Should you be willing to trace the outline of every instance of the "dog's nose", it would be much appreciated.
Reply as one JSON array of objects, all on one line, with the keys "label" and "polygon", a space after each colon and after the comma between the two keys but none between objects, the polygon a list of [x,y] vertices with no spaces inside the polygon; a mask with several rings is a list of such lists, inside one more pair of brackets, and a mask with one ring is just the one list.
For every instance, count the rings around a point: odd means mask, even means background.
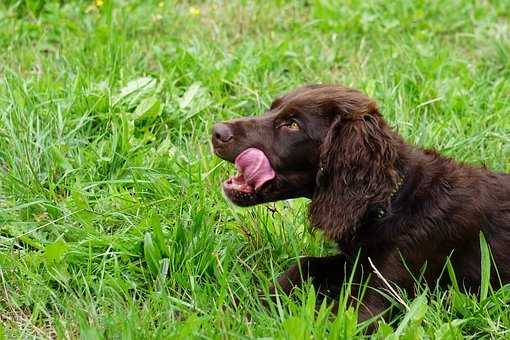
[{"label": "dog's nose", "polygon": [[232,140],[233,138],[233,132],[230,126],[224,123],[218,123],[213,126],[212,135],[213,133],[213,140],[217,142],[218,143],[226,143]]}]

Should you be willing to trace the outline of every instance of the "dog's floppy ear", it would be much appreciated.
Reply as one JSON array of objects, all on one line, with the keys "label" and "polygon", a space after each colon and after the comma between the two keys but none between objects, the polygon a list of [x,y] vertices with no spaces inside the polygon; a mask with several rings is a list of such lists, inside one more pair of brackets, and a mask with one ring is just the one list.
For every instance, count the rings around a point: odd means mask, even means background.
[{"label": "dog's floppy ear", "polygon": [[318,185],[310,206],[310,214],[312,225],[323,230],[331,238],[338,241],[348,241],[354,234],[369,205],[387,201],[398,179],[398,175],[395,164],[398,156],[397,139],[385,122],[372,101],[359,112],[339,112],[331,125],[321,148],[321,167],[319,174]]}]

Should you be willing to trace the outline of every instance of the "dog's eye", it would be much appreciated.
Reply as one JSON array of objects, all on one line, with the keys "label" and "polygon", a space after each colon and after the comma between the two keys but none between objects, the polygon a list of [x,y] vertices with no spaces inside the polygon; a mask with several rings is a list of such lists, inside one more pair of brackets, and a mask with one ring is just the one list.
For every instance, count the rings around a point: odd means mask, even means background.
[{"label": "dog's eye", "polygon": [[300,128],[300,126],[294,121],[292,122],[287,126],[291,129],[294,130],[299,130]]},{"label": "dog's eye", "polygon": [[300,126],[299,125],[296,121],[292,120],[284,124],[281,126],[291,130],[296,131],[300,130]]}]

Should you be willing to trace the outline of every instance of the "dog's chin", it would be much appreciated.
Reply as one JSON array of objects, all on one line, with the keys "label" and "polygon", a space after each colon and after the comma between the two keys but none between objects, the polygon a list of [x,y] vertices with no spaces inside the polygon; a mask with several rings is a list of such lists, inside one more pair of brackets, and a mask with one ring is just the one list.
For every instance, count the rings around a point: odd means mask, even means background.
[{"label": "dog's chin", "polygon": [[253,206],[259,204],[275,201],[279,200],[277,193],[270,190],[276,180],[276,178],[264,184],[261,188],[257,190],[248,187],[238,186],[234,183],[232,177],[224,182],[222,186],[225,196],[233,203],[238,206],[244,207]]},{"label": "dog's chin", "polygon": [[247,207],[265,203],[281,201],[282,200],[293,199],[301,197],[311,197],[311,195],[299,188],[290,186],[284,177],[277,176],[263,185],[260,189],[254,190],[244,190],[247,188],[240,188],[232,187],[231,183],[228,182],[232,179],[223,182],[223,192],[227,199],[236,205],[242,207]]}]

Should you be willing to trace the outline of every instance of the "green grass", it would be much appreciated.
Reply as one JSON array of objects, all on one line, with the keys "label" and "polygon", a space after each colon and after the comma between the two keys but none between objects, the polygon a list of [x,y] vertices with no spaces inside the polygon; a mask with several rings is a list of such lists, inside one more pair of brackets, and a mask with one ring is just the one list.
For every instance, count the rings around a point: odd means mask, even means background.
[{"label": "green grass", "polygon": [[[234,207],[223,198],[218,184],[234,169],[211,154],[208,134],[214,121],[262,113],[274,96],[307,82],[340,83],[361,89],[376,99],[389,122],[410,142],[436,148],[458,160],[484,164],[497,171],[510,171],[510,7],[507,1],[327,1],[105,1],[99,8],[91,1],[6,0],[0,6],[0,337],[119,338],[208,338],[267,337],[301,339],[346,338],[363,335],[363,325],[357,326],[353,310],[343,311],[334,319],[325,306],[316,313],[314,288],[307,286],[293,298],[282,297],[267,309],[257,301],[257,291],[264,288],[298,256],[332,253],[336,250],[318,234],[309,232],[304,199],[244,209]],[[465,295],[454,285],[449,290],[421,287],[418,299],[403,297],[410,310],[401,307],[393,323],[381,327],[377,337],[484,338],[510,337],[510,288],[494,292],[486,286],[481,297]]]}]

